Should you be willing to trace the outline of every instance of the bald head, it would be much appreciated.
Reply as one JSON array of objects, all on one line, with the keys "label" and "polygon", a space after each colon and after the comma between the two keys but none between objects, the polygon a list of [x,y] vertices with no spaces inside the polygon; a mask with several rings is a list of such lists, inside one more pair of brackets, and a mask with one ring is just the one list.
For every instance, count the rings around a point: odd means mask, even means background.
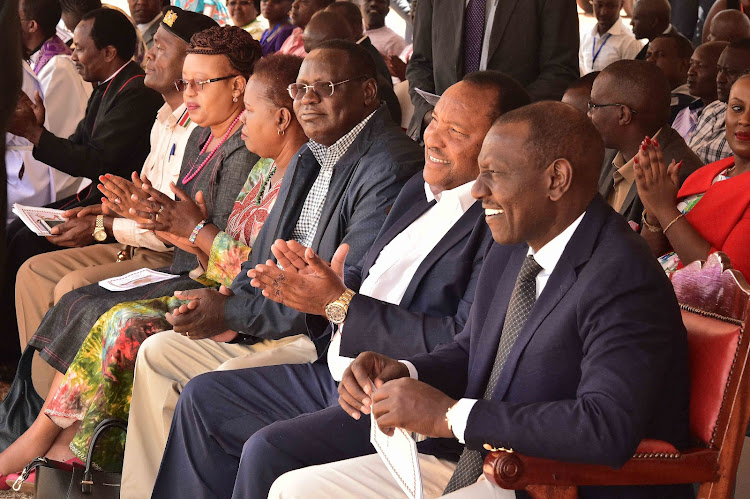
[{"label": "bald head", "polygon": [[750,38],[750,19],[740,10],[723,10],[716,14],[711,22],[708,41],[722,41],[731,42],[745,38]]},{"label": "bald head", "polygon": [[609,96],[612,101],[624,104],[636,111],[636,116],[639,121],[645,121],[648,127],[661,126],[667,122],[670,114],[671,89],[668,80],[660,69],[655,65],[644,61],[632,60],[621,60],[614,63],[603,70],[595,81],[594,86],[607,82],[609,89]]},{"label": "bald head", "polygon": [[352,33],[353,39],[352,41],[358,41],[363,35],[363,21],[360,9],[355,3],[344,1],[337,1],[328,6],[325,11],[337,13],[346,21]]},{"label": "bald head", "polygon": [[641,39],[645,38],[652,40],[667,29],[670,23],[671,13],[671,3],[667,0],[638,0],[633,9],[631,24],[634,34],[637,39]]},{"label": "bald head", "polygon": [[333,12],[319,11],[313,15],[304,30],[303,36],[303,40],[305,51],[309,53],[325,41],[334,40],[351,40],[352,34],[348,24],[341,16]]}]

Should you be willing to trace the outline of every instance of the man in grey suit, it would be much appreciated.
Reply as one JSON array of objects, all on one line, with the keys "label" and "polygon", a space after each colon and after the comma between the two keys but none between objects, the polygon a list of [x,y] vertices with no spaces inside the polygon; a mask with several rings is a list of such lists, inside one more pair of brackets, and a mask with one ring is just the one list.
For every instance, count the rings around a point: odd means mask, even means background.
[{"label": "man in grey suit", "polygon": [[641,232],[643,206],[638,195],[633,168],[633,161],[643,140],[655,140],[660,144],[667,164],[673,159],[678,162],[683,161],[680,171],[681,182],[703,164],[678,133],[669,125],[671,92],[667,79],[656,65],[644,61],[622,60],[614,63],[603,70],[594,81],[588,113],[603,139],[605,145],[609,150],[605,157],[599,184],[599,192],[612,207],[627,219],[634,230]]},{"label": "man in grey suit", "polygon": [[304,314],[267,299],[249,283],[247,271],[272,258],[271,245],[278,239],[293,239],[330,261],[339,245],[346,243],[350,248],[346,263],[357,264],[371,247],[403,185],[424,166],[424,152],[395,125],[377,97],[376,72],[372,59],[364,48],[347,41],[337,40],[326,42],[307,54],[296,83],[289,87],[296,116],[310,141],[298,151],[288,167],[277,199],[255,242],[251,254],[230,289],[181,292],[178,297],[192,301],[167,316],[175,330],[154,335],[142,344],[137,361],[122,482],[129,485],[128,497],[144,497],[150,495],[166,441],[174,405],[183,386],[194,376],[217,369],[232,369],[282,363],[306,363],[318,358],[314,342],[327,326],[327,321],[306,321]]},{"label": "man in grey suit", "polygon": [[139,32],[144,42],[148,49],[152,47],[154,42],[153,37],[159,27],[161,18],[161,11],[164,4],[163,0],[128,0],[128,4],[131,15],[137,26]]},{"label": "man in grey suit", "polygon": [[559,100],[570,83],[579,77],[578,61],[579,39],[577,10],[575,3],[569,0],[420,0],[415,20],[414,37],[414,51],[406,72],[410,94],[415,110],[407,133],[414,138],[419,138],[430,120],[432,107],[415,89],[440,94],[468,73],[478,70],[489,69],[501,71],[517,79],[535,100],[551,99]]}]

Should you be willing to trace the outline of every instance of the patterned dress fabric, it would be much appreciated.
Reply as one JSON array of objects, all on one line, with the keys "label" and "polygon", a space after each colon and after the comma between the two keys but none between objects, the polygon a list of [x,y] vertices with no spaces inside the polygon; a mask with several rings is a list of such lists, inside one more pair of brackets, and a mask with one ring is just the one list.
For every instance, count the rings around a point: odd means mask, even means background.
[{"label": "patterned dress fabric", "polygon": [[[63,381],[45,412],[57,425],[64,428],[76,421],[81,421],[81,426],[71,444],[71,450],[81,459],[85,461],[93,431],[101,420],[108,418],[128,418],[136,356],[141,343],[152,334],[173,328],[165,318],[165,314],[185,302],[170,295],[158,298],[120,303],[102,315],[91,330],[67,372]],[[219,232],[213,243],[208,267],[201,280],[210,279],[213,284],[230,284],[249,255],[252,244],[275,201],[279,191],[281,182],[269,186],[269,178],[273,165],[273,160],[261,159],[252,170],[236,201],[229,219],[226,232]],[[106,470],[121,469],[125,436],[119,432],[110,432],[98,446],[95,465]]]}]

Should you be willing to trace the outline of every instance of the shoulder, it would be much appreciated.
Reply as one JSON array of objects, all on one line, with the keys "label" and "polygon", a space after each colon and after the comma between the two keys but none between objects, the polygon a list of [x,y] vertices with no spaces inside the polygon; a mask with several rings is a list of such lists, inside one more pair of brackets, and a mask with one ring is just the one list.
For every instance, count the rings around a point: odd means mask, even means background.
[{"label": "shoulder", "polygon": [[686,179],[678,193],[678,199],[690,195],[704,192],[711,187],[713,179],[723,170],[730,167],[734,162],[734,157],[731,156],[722,160],[711,163],[698,169]]},{"label": "shoulder", "polygon": [[393,123],[386,109],[382,108],[371,119],[373,123],[368,123],[367,137],[371,143],[363,158],[375,161],[382,162],[382,168],[398,168],[407,164],[424,163],[424,153],[422,148],[404,133],[402,129]]}]

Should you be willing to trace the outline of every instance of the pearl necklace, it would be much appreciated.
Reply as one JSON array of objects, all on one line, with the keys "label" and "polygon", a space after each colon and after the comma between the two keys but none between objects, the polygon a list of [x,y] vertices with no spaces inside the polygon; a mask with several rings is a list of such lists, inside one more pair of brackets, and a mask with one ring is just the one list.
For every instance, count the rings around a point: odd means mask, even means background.
[{"label": "pearl necklace", "polygon": [[[192,167],[182,180],[182,184],[184,185],[191,181],[204,167],[211,159],[219,148],[223,145],[230,135],[240,118],[244,112],[244,109],[233,121],[225,134],[221,140],[200,165]],[[214,137],[213,134],[211,134],[200,152],[198,157],[203,155]]]}]

